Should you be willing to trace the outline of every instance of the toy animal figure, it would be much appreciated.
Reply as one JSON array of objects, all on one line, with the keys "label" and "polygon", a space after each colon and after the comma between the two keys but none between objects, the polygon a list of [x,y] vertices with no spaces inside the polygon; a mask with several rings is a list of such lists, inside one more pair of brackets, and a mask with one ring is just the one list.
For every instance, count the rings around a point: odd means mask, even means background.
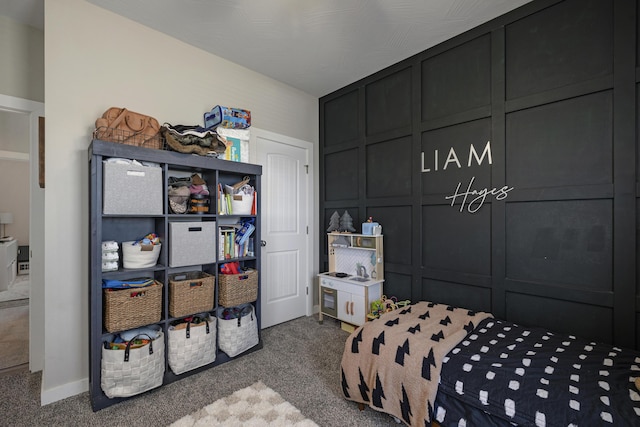
[{"label": "toy animal figure", "polygon": [[396,305],[397,298],[392,296],[391,298],[387,298],[386,295],[383,295],[382,298],[385,312],[389,312],[398,308],[397,303]]}]

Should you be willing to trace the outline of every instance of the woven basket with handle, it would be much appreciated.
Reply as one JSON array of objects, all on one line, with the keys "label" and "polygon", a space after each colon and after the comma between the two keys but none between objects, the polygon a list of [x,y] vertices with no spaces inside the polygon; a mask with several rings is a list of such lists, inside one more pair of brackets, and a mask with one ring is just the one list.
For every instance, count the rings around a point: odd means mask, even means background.
[{"label": "woven basket with handle", "polygon": [[255,301],[257,300],[258,292],[258,271],[253,269],[237,274],[220,274],[219,277],[218,303],[225,307],[231,307]]},{"label": "woven basket with handle", "polygon": [[159,322],[161,317],[162,295],[162,283],[156,281],[151,285],[139,288],[117,289],[104,289],[104,323],[105,329],[109,332],[116,332],[134,328],[141,326]]},{"label": "woven basket with handle", "polygon": [[215,276],[199,271],[191,271],[193,272],[178,273],[169,276],[169,312],[171,317],[181,317],[191,314],[209,311],[213,309],[214,301],[214,294]]}]

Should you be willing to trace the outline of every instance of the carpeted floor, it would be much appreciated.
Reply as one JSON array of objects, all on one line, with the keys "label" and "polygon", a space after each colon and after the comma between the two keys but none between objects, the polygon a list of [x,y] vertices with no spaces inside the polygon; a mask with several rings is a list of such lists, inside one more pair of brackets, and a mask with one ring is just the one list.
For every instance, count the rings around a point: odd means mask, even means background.
[{"label": "carpeted floor", "polygon": [[324,427],[363,426],[398,426],[393,417],[368,409],[360,411],[356,404],[343,399],[340,382],[340,362],[347,333],[341,330],[339,322],[326,317],[322,326],[318,323],[316,315],[297,319],[262,331],[264,348],[235,360],[154,390],[94,413],[91,408],[88,392],[40,407],[40,374],[18,373],[0,376],[0,404],[1,424],[13,426],[167,426],[185,416],[201,409],[215,401],[260,381],[298,409],[307,418]]}]

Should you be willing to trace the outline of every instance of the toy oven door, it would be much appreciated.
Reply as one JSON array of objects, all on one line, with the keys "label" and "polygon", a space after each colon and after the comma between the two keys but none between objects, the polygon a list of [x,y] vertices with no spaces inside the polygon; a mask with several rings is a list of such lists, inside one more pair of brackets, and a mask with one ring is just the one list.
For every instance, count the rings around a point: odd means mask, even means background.
[{"label": "toy oven door", "polygon": [[321,312],[335,318],[337,317],[338,293],[336,289],[321,286],[321,302],[320,300],[321,308]]}]

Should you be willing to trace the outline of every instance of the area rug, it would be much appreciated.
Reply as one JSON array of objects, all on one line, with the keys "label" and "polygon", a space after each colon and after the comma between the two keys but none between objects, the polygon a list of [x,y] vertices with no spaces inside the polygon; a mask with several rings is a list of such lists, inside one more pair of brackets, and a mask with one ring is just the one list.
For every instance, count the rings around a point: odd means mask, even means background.
[{"label": "area rug", "polygon": [[0,291],[0,302],[10,301],[24,299],[29,299],[29,287],[30,285],[29,276],[24,276],[18,275],[12,284],[8,286],[8,289],[4,291]]},{"label": "area rug", "polygon": [[236,391],[232,395],[222,398],[194,413],[186,416],[173,423],[170,427],[205,426],[243,427],[274,426],[319,427],[316,423],[304,417],[299,410],[285,400],[276,392],[268,387],[260,381],[246,388]]}]

